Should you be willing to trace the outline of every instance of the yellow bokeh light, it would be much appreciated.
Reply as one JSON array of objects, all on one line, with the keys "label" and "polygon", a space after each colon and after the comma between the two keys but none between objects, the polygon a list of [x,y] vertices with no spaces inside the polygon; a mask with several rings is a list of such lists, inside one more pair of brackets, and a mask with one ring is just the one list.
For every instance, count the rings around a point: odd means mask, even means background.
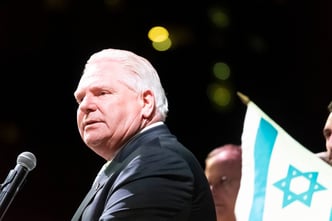
[{"label": "yellow bokeh light", "polygon": [[161,42],[152,42],[152,44],[153,48],[157,50],[158,51],[165,51],[169,49],[171,47],[172,43],[170,38],[167,38],[165,41]]},{"label": "yellow bokeh light", "polygon": [[223,80],[227,80],[230,76],[230,70],[229,66],[225,63],[221,62],[218,62],[214,64],[213,69],[213,73],[217,79]]},{"label": "yellow bokeh light", "polygon": [[229,17],[226,12],[222,9],[217,7],[213,8],[212,7],[209,11],[209,15],[211,22],[217,26],[217,27],[221,28],[225,28],[229,26],[230,20],[229,22]]},{"label": "yellow bokeh light", "polygon": [[169,33],[167,29],[161,26],[156,26],[152,28],[151,28],[149,32],[148,33],[148,38],[153,42],[162,42],[166,41],[169,37]]},{"label": "yellow bokeh light", "polygon": [[226,110],[231,108],[233,100],[232,93],[232,91],[228,86],[217,83],[212,83],[208,86],[207,91],[207,93],[210,100],[214,107],[218,109],[219,110]]}]

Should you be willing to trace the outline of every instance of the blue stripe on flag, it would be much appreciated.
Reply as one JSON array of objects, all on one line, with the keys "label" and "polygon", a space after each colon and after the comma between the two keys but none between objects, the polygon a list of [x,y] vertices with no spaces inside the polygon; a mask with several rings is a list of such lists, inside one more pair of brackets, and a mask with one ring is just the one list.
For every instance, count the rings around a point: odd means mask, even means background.
[{"label": "blue stripe on flag", "polygon": [[267,179],[271,155],[278,132],[270,123],[265,120],[266,119],[261,118],[258,129],[254,149],[255,174],[254,193],[253,201],[249,219],[251,221],[261,221],[264,213],[264,208]]}]

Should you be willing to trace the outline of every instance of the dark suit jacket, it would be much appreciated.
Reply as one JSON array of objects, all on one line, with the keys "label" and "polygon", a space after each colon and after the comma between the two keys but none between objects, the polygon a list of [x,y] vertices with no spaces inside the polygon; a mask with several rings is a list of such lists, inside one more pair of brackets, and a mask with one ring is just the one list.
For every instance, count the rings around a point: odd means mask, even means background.
[{"label": "dark suit jacket", "polygon": [[90,190],[81,206],[73,217],[72,221],[104,221],[108,220],[139,221],[215,221],[216,219],[214,203],[205,174],[200,164],[191,152],[187,149],[171,134],[166,125],[163,124],[147,130],[131,139],[121,150],[102,174],[100,184]]}]

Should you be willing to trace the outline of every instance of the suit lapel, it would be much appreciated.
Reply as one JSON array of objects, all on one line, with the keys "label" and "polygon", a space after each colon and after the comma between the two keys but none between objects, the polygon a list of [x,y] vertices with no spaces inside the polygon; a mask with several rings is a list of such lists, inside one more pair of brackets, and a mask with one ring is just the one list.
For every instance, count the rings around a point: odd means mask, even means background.
[{"label": "suit lapel", "polygon": [[125,167],[133,158],[139,155],[139,152],[142,145],[147,143],[163,134],[169,135],[169,130],[165,125],[161,125],[149,130],[142,133],[136,136],[127,143],[124,147],[117,155],[110,164],[106,167],[104,171],[101,175],[97,182],[97,186],[91,188],[74,215],[71,221],[79,221],[81,217],[84,210],[94,197],[96,194],[105,184],[115,172],[121,168]]},{"label": "suit lapel", "polygon": [[113,175],[115,171],[117,171],[121,164],[122,163],[117,163],[116,161],[112,161],[105,169],[100,176],[101,177],[98,177],[89,191],[82,202],[71,220],[72,221],[79,221],[81,217],[84,210],[90,202],[94,197],[99,190],[103,187],[108,179]]}]

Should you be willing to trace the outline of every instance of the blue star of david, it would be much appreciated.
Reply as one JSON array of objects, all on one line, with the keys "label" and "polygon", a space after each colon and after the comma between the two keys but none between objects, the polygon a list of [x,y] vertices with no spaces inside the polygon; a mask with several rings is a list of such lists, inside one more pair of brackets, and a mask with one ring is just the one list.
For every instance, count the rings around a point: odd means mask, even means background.
[{"label": "blue star of david", "polygon": [[[326,188],[317,182],[318,172],[302,172],[291,165],[289,165],[288,172],[287,176],[284,178],[273,184],[275,186],[280,189],[284,193],[283,200],[283,208],[295,201],[297,200],[297,201],[301,202],[307,206],[310,207],[312,199],[314,193],[318,191],[325,190]],[[292,191],[291,191],[290,187],[291,183],[294,178],[300,177],[301,176],[307,179],[310,183],[307,190],[299,194]]]}]

